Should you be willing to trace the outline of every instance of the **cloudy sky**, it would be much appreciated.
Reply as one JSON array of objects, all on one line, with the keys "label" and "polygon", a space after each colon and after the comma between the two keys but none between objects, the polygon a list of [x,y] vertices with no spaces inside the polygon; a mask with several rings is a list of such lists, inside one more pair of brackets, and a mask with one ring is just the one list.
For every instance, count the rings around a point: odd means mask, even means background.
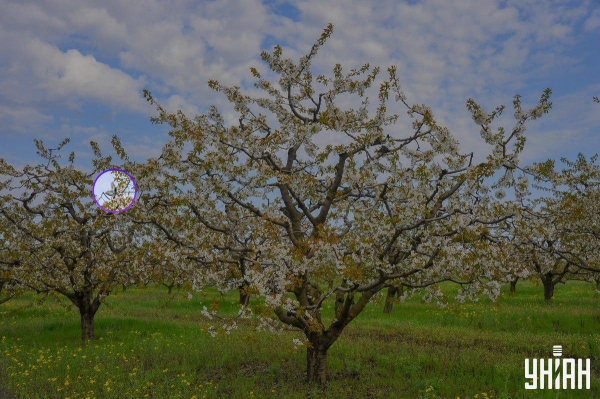
[{"label": "cloudy sky", "polygon": [[[149,89],[168,110],[180,109],[191,115],[205,110],[211,103],[226,108],[225,100],[206,86],[210,78],[225,84],[251,87],[250,65],[266,70],[259,57],[260,51],[282,43],[285,56],[298,57],[306,53],[328,22],[334,23],[334,33],[314,63],[317,72],[329,71],[337,61],[349,70],[366,62],[383,67],[396,64],[408,102],[430,104],[439,120],[448,126],[466,148],[478,148],[478,132],[464,105],[470,96],[488,109],[504,103],[510,107],[514,93],[521,93],[525,104],[534,106],[545,87],[553,88],[553,111],[541,120],[529,124],[525,162],[584,153],[589,156],[600,149],[600,104],[593,104],[592,97],[600,94],[600,1],[514,0],[407,0],[357,1],[343,0],[272,0],[156,1],[152,0],[92,1],[79,0],[17,1],[0,0],[0,156],[18,166],[36,161],[33,138],[39,138],[49,145],[71,136],[68,150],[75,150],[81,161],[91,157],[88,141],[96,140],[107,150],[111,135],[118,134],[134,160],[156,155],[167,136],[165,127],[152,125],[149,121],[155,110],[143,100],[142,89]],[[512,122],[510,111],[503,121],[508,128]]]}]

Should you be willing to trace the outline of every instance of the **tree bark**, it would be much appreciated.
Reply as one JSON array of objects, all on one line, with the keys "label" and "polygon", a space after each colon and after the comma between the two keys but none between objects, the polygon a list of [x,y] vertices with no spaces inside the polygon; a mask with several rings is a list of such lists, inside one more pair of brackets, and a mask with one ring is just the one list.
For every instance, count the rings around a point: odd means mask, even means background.
[{"label": "tree bark", "polygon": [[[242,307],[246,307],[249,303],[250,298],[250,294],[248,292],[249,284],[245,281],[244,281],[238,286],[239,296],[239,303]],[[242,272],[245,273],[245,269],[242,269]]]},{"label": "tree bark", "polygon": [[596,284],[596,288],[599,292],[600,290],[600,278],[598,278],[595,280]]},{"label": "tree bark", "polygon": [[398,288],[394,286],[390,286],[387,291],[387,294],[384,306],[383,313],[387,314],[392,312],[393,306],[394,299],[398,293]]},{"label": "tree bark", "polygon": [[312,384],[325,385],[327,382],[327,354],[328,346],[324,344],[323,339],[317,339],[312,341],[307,349],[307,383]]},{"label": "tree bark", "polygon": [[510,281],[510,290],[509,294],[512,295],[514,295],[516,291],[516,285],[519,279],[518,277],[513,280]]},{"label": "tree bark", "polygon": [[169,285],[167,286],[168,290],[168,291],[169,296],[172,292],[173,285]]},{"label": "tree bark", "polygon": [[94,338],[94,320],[95,312],[88,308],[81,309],[80,307],[82,340],[84,341],[89,340]]},{"label": "tree bark", "polygon": [[248,305],[250,297],[250,295],[245,292],[240,290],[239,295],[239,303],[242,307],[246,307]]},{"label": "tree bark", "polygon": [[92,300],[92,292],[65,293],[64,290],[62,293],[68,297],[78,308],[80,313],[82,340],[86,341],[94,338],[94,318],[100,306],[102,296],[107,296],[108,292],[98,293]]},{"label": "tree bark", "polygon": [[551,301],[553,297],[555,284],[552,279],[552,275],[548,273],[548,274],[542,276],[542,281],[544,288],[544,297],[546,301]]}]

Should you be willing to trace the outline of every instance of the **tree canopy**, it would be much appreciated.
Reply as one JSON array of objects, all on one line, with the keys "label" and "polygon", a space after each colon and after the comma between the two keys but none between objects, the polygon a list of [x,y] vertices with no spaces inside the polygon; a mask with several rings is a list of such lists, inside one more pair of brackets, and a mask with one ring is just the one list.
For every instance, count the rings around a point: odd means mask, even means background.
[{"label": "tree canopy", "polygon": [[[458,141],[436,120],[429,106],[409,103],[401,89],[395,66],[388,68],[386,76],[380,79],[380,69],[369,65],[344,73],[341,65],[335,66],[331,77],[311,74],[311,63],[333,30],[330,24],[308,53],[297,61],[283,57],[282,47],[276,46],[272,53],[262,52],[262,58],[279,79],[265,79],[254,67],[255,87],[266,94],[262,96],[245,94],[239,86],[227,87],[214,80],[208,83],[215,91],[224,94],[238,113],[233,124],[213,106],[208,113],[189,118],[181,112],[169,113],[146,91],[146,97],[160,112],[153,122],[170,124],[172,139],[165,147],[160,158],[148,162],[156,177],[158,194],[144,202],[151,209],[160,210],[146,221],[160,235],[176,244],[183,256],[203,266],[196,270],[197,280],[210,281],[225,290],[244,282],[249,292],[263,297],[279,322],[305,332],[307,344],[307,376],[310,381],[325,382],[327,350],[374,296],[384,288],[398,284],[414,290],[427,288],[429,297],[445,301],[437,285],[444,280],[461,284],[460,297],[483,291],[493,297],[498,295],[502,258],[493,254],[495,227],[512,217],[502,202],[508,188],[525,186],[517,177],[526,121],[539,118],[550,109],[550,89],[544,92],[537,107],[523,111],[519,95],[513,102],[516,124],[508,131],[501,127],[494,130],[492,124],[505,108],[499,107],[489,113],[471,99],[466,104],[490,149],[487,154],[461,153]],[[401,115],[389,112],[392,104],[404,111],[412,121],[412,132],[401,132],[393,128]],[[334,302],[335,318],[325,321],[321,314],[325,301]],[[358,108],[342,107],[344,96],[357,100]],[[375,105],[367,96],[378,81]],[[244,273],[234,273],[242,261]]]}]

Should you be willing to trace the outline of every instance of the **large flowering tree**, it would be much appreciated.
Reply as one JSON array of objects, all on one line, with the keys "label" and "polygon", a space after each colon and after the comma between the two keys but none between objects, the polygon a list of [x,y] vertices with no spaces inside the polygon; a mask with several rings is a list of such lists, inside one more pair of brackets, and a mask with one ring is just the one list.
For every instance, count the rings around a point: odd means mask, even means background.
[{"label": "large flowering tree", "polygon": [[600,176],[600,167],[596,164],[597,156],[587,159],[580,153],[574,161],[563,158],[561,167],[558,171],[553,160],[531,166],[528,171],[536,178],[537,186],[544,194],[521,204],[521,211],[518,218],[514,218],[514,236],[516,240],[515,247],[520,253],[522,262],[529,265],[533,273],[538,275],[544,287],[545,300],[551,300],[554,294],[555,286],[572,278],[583,279],[593,281],[597,279],[600,265],[597,255],[600,250]]},{"label": "large flowering tree", "polygon": [[560,257],[556,251],[560,244],[560,232],[551,224],[556,221],[552,214],[539,210],[522,213],[514,222],[513,231],[516,237],[513,249],[517,255],[518,263],[523,270],[527,270],[530,277],[537,276],[544,289],[544,297],[546,301],[552,300],[556,286],[560,283],[565,283],[574,274],[578,274],[579,270]]},{"label": "large flowering tree", "polygon": [[[59,151],[69,140],[65,140],[55,149],[48,148],[40,141],[35,141],[42,163],[35,165],[28,165],[19,170],[0,158],[0,232],[9,236],[12,247],[8,261],[19,266],[18,280],[28,287],[41,292],[48,291],[64,295],[78,308],[81,318],[82,339],[89,339],[94,337],[94,317],[103,301],[111,292],[114,287],[143,274],[138,247],[141,243],[141,228],[133,224],[122,214],[107,213],[97,208],[92,195],[92,182],[99,173],[112,167],[110,157],[103,157],[97,145],[92,143],[95,155],[91,171],[82,171],[75,166],[73,152],[67,162],[61,162]],[[121,148],[115,138],[115,148]]]},{"label": "large flowering tree", "polygon": [[[379,291],[394,286],[404,286],[406,295],[426,288],[425,299],[445,300],[438,284],[447,280],[461,285],[459,299],[482,292],[497,296],[504,272],[503,257],[496,252],[496,228],[511,217],[500,200],[508,188],[520,184],[515,179],[519,153],[523,150],[525,121],[542,116],[550,107],[548,89],[534,108],[525,112],[517,95],[514,102],[516,125],[509,132],[491,125],[504,108],[500,106],[488,114],[471,99],[466,104],[490,149],[488,154],[461,153],[458,142],[425,105],[410,105],[402,92],[394,66],[388,69],[386,78],[379,78],[381,69],[368,66],[345,73],[340,65],[335,66],[332,77],[311,74],[311,62],[332,32],[330,24],[309,52],[297,62],[283,57],[279,45],[272,53],[262,52],[262,58],[279,80],[265,79],[254,67],[255,87],[266,93],[264,97],[245,95],[239,87],[227,87],[211,80],[209,86],[226,96],[238,114],[232,124],[213,106],[207,114],[189,118],[180,112],[169,114],[159,104],[157,122],[170,124],[172,140],[167,144],[160,159],[149,161],[149,171],[156,171],[155,182],[163,194],[147,199],[148,209],[160,210],[147,216],[160,234],[178,245],[184,257],[198,261],[197,280],[227,289],[244,281],[249,292],[263,297],[279,322],[305,333],[307,349],[307,377],[310,382],[325,383],[327,351],[351,321],[355,319]],[[387,112],[390,103],[399,105],[413,121],[411,132],[395,128],[399,115]],[[367,95],[374,83],[380,83],[374,105]],[[327,318],[322,312],[326,302],[333,302],[333,315]],[[349,99],[357,100],[354,106],[341,107]],[[243,273],[232,273],[244,261]],[[169,168],[174,172],[158,176]],[[151,167],[154,162],[165,167]]]}]

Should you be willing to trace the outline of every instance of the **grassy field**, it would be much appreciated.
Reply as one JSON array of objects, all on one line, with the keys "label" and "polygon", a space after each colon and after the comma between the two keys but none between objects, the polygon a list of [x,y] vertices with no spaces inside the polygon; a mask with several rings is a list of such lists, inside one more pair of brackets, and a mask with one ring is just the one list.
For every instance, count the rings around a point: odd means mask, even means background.
[{"label": "grassy field", "polygon": [[[256,332],[254,325],[244,324],[230,334],[211,338],[207,331],[209,325],[200,314],[203,304],[210,304],[216,295],[213,291],[190,300],[181,290],[170,296],[161,288],[133,289],[113,295],[96,316],[96,340],[87,345],[81,344],[78,312],[64,301],[51,298],[41,301],[39,296],[25,295],[0,306],[0,398],[301,398],[305,397],[358,398],[600,398],[600,297],[589,283],[574,282],[557,287],[554,303],[544,304],[542,287],[519,281],[516,295],[510,298],[505,290],[496,304],[484,299],[477,304],[454,305],[441,309],[437,305],[420,303],[418,298],[396,304],[392,314],[382,315],[382,296],[353,322],[329,351],[329,382],[326,390],[308,387],[304,382],[305,350],[294,346],[292,339],[301,335],[288,330],[279,335]],[[524,391],[524,358],[549,358],[554,344],[562,344],[564,355],[591,359],[593,377],[591,390],[564,390]],[[224,313],[236,313],[236,297],[233,293],[222,298],[221,308]]]}]

